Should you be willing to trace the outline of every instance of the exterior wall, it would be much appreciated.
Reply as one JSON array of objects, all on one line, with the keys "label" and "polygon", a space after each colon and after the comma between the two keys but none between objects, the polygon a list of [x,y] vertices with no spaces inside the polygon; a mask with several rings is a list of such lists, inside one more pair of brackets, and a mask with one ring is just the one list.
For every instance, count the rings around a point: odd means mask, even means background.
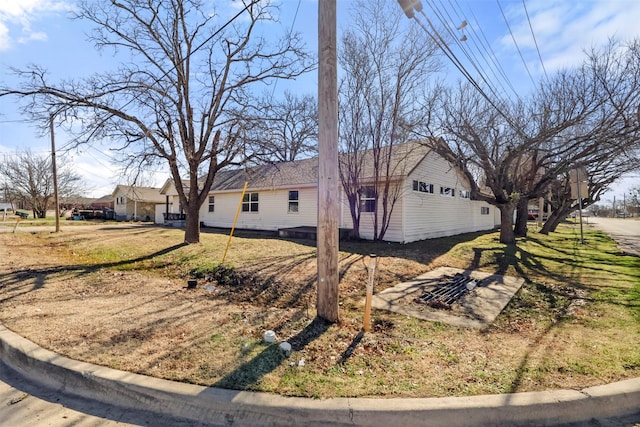
[{"label": "exterior wall", "polygon": [[119,190],[113,195],[114,199],[114,218],[118,220],[125,220],[129,219],[133,212],[131,210],[131,215],[128,211],[128,203],[129,201],[125,193]]},{"label": "exterior wall", "polygon": [[[155,207],[154,223],[157,224],[165,224],[164,215],[166,211],[166,203],[162,203],[164,204],[156,204]],[[170,201],[169,208],[169,212],[172,213],[177,213],[177,210],[174,210],[174,206]]]},{"label": "exterior wall", "polygon": [[[302,226],[317,226],[317,195],[316,188],[305,188],[294,187],[285,189],[277,189],[247,190],[247,193],[259,193],[258,212],[240,212],[236,227],[242,229],[276,230],[283,228]],[[209,204],[207,199],[200,209],[200,220],[205,226],[231,228],[237,211],[241,195],[241,191],[235,192],[226,192],[210,193],[215,197],[214,212],[209,212]],[[298,190],[298,212],[288,212],[289,198],[289,190]]]},{"label": "exterior wall", "polygon": [[144,221],[148,220],[150,221],[154,219],[155,215],[155,202],[148,202],[140,201],[136,202],[128,198],[124,192],[118,191],[114,195],[114,209],[115,219],[120,221],[127,220],[140,220]]},{"label": "exterior wall", "polygon": [[[430,152],[407,178],[397,183],[401,186],[400,196],[393,209],[389,227],[383,240],[404,243],[425,239],[493,229],[500,224],[500,216],[496,208],[485,203],[461,197],[461,191],[467,188],[466,183],[446,160]],[[246,193],[259,193],[258,212],[240,212],[236,227],[242,229],[271,230],[301,226],[317,226],[317,191],[316,187],[305,187],[250,189]],[[208,200],[200,207],[200,220],[205,226],[227,228],[231,228],[238,208],[241,190],[210,193],[215,196],[214,211],[210,213]],[[361,213],[360,236],[365,239],[373,239],[373,213]],[[341,190],[340,228],[352,228],[352,222],[346,197]],[[299,190],[298,212],[293,213],[288,212],[289,190]],[[421,181],[433,185],[433,194],[413,190],[413,180]],[[449,187],[455,190],[455,197],[440,194],[440,187]],[[171,210],[177,212],[177,203],[171,203]],[[380,200],[378,210],[382,210]]]},{"label": "exterior wall", "polygon": [[[385,241],[399,242],[404,242],[403,227],[403,202],[404,190],[401,186],[399,198],[395,203],[391,214],[389,226],[385,233],[384,238]],[[374,238],[374,216],[373,212],[362,212],[360,219],[360,238],[371,240]],[[341,220],[340,218],[341,227],[351,229],[353,228],[353,223],[350,212],[349,203],[343,191],[341,191]],[[378,223],[378,230],[381,226],[382,212],[382,200],[378,200],[377,208],[379,213]],[[402,181],[395,184],[402,186]]]},{"label": "exterior wall", "polygon": [[[405,182],[403,199],[405,218],[404,237],[403,241],[408,242],[425,239],[491,229],[495,227],[495,207],[491,206],[484,202],[461,198],[461,190],[469,188],[447,161],[430,152],[425,159],[418,165]],[[413,190],[413,183],[414,179],[433,185],[433,193],[427,193]],[[440,187],[447,187],[455,189],[455,196],[440,195]],[[488,214],[481,214],[482,208],[488,209]]]},{"label": "exterior wall", "polygon": [[155,214],[155,207],[156,203],[152,202],[129,202],[134,212],[132,214],[131,218],[135,220],[144,221],[153,221]]}]

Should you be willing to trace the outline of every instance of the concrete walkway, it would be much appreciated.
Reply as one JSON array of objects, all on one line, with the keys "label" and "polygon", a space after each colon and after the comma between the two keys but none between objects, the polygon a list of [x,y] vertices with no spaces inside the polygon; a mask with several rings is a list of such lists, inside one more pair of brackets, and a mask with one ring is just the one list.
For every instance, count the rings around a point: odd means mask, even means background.
[{"label": "concrete walkway", "polygon": [[158,379],[75,361],[46,350],[0,325],[0,358],[2,362],[22,376],[44,387],[92,401],[107,402],[114,407],[166,416],[166,423],[154,425],[176,425],[176,419],[200,425],[267,426],[355,426],[502,426],[544,425],[631,426],[640,421],[640,378],[584,389],[465,397],[409,399],[340,398],[321,400],[285,397],[268,394],[217,389]]}]

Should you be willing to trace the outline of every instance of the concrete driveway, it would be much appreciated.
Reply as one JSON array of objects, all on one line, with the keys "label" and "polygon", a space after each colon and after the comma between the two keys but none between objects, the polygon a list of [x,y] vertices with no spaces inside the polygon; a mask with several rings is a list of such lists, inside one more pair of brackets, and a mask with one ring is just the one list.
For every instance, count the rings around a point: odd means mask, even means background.
[{"label": "concrete driveway", "polygon": [[588,221],[590,226],[596,227],[606,233],[617,242],[620,249],[626,254],[640,256],[640,220],[633,218],[613,218],[589,217]]}]

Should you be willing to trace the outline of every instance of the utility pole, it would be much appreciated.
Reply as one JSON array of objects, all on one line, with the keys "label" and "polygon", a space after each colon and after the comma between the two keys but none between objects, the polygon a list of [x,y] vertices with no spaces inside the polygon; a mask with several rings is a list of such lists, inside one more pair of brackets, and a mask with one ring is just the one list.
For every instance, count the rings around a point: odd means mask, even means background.
[{"label": "utility pole", "polygon": [[339,233],[338,168],[338,108],[337,85],[337,57],[336,0],[318,0],[318,113],[319,125],[318,148],[318,212],[317,235],[317,268],[318,272],[317,305],[317,316],[333,323],[339,321],[338,304],[338,286],[339,282],[338,269]]},{"label": "utility pole", "polygon": [[[55,232],[60,232],[59,206],[59,200],[57,178],[56,153],[55,147],[54,126],[54,116],[52,113],[50,116],[50,128],[51,140],[52,162],[53,183],[54,189],[55,218]],[[46,215],[46,205],[45,207],[45,217]]]}]

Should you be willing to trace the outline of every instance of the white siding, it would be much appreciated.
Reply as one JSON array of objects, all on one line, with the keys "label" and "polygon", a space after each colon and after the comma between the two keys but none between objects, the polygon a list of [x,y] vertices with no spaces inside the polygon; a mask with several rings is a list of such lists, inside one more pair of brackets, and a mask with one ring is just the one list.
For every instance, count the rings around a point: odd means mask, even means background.
[{"label": "white siding", "polygon": [[[493,229],[495,225],[493,212],[495,208],[483,202],[460,198],[460,190],[468,189],[465,182],[451,166],[447,161],[430,152],[423,161],[412,172],[405,183],[405,197],[404,201],[405,219],[404,242],[408,242],[430,238],[446,236],[476,231]],[[413,191],[413,180],[422,181],[433,185],[433,194]],[[455,197],[440,195],[440,187],[449,187],[455,189]],[[481,207],[489,207],[489,215],[481,215]]]},{"label": "white siding", "polygon": [[128,219],[127,204],[128,200],[125,193],[118,187],[113,195],[114,201],[114,210],[115,218],[120,220],[124,219]]},{"label": "white siding", "polygon": [[[405,194],[402,194],[403,188],[400,188],[400,196],[394,204],[390,219],[389,226],[386,231],[384,237],[384,241],[404,242],[403,229],[403,204],[402,199]],[[371,212],[362,212],[360,218],[360,238],[372,240],[374,237],[374,214]],[[344,200],[343,216],[342,220],[345,228],[353,228],[353,223],[350,212],[348,202],[345,195]],[[378,230],[381,230],[383,211],[381,195],[378,201]]]},{"label": "white siding", "polygon": [[[316,226],[317,220],[317,193],[315,188],[289,188],[281,189],[247,190],[247,193],[259,193],[259,199],[258,212],[240,212],[236,227],[242,229],[276,230],[283,228],[302,226]],[[211,193],[215,198],[214,212],[208,212],[208,201],[204,203],[200,210],[200,217],[205,226],[231,228],[240,202],[241,191],[236,192],[225,192]],[[299,211],[295,213],[288,212],[289,190],[298,190],[299,197],[298,204]]]},{"label": "white siding", "polygon": [[166,205],[164,204],[157,204],[155,207],[154,223],[157,224],[164,224],[164,214],[166,209]]},{"label": "white siding", "polygon": [[[402,183],[400,198],[395,204],[391,218],[390,225],[383,240],[405,243],[425,239],[491,229],[500,224],[500,218],[496,208],[483,202],[460,198],[460,191],[467,189],[466,183],[444,159],[430,152]],[[293,187],[273,189],[250,189],[246,192],[259,194],[259,212],[240,212],[236,227],[242,229],[275,230],[292,227],[317,225],[317,187]],[[208,212],[209,204],[207,199],[200,209],[200,219],[205,226],[231,228],[238,208],[241,191],[211,192],[215,197],[214,212]],[[366,239],[373,239],[373,213],[361,213],[360,236]],[[340,228],[353,228],[347,198],[341,189]],[[288,213],[289,190],[299,190],[299,211],[295,213]],[[422,181],[433,185],[433,194],[413,191],[413,180]],[[440,195],[440,187],[455,188],[455,197]],[[481,215],[481,207],[489,207],[489,215]]]}]

